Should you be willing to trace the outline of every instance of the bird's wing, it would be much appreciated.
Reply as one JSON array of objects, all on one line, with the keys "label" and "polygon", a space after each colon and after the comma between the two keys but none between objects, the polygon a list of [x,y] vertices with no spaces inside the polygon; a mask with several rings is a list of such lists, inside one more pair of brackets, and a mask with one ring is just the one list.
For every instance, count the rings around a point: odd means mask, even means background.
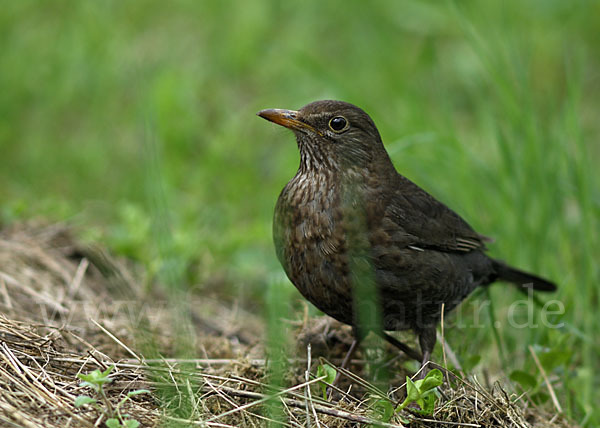
[{"label": "bird's wing", "polygon": [[403,241],[416,248],[433,249],[444,251],[469,252],[473,250],[486,250],[485,243],[491,239],[477,233],[468,223],[452,210],[412,182],[404,177],[400,176],[400,181],[393,196],[390,200],[384,215],[384,223],[393,223],[405,233]]}]

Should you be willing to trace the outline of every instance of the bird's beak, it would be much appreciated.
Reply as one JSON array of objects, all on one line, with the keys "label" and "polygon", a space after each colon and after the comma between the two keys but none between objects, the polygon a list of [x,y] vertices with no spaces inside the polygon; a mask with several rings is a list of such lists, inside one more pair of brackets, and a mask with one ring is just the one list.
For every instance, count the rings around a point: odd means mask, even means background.
[{"label": "bird's beak", "polygon": [[304,132],[308,131],[315,132],[313,127],[298,119],[298,111],[281,109],[266,109],[257,113],[257,115],[267,120],[290,129]]}]

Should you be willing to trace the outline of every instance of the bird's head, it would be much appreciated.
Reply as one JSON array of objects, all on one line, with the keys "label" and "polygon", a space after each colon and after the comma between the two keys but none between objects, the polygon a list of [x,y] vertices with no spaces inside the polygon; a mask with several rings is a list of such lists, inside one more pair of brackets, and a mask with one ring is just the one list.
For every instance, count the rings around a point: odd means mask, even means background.
[{"label": "bird's head", "polygon": [[304,170],[326,169],[343,171],[358,168],[368,168],[378,161],[390,162],[378,131],[374,123],[367,113],[352,104],[340,101],[325,100],[310,103],[298,110],[268,109],[260,111],[258,115],[263,118],[292,130],[296,136],[301,157],[301,163],[300,168]]}]

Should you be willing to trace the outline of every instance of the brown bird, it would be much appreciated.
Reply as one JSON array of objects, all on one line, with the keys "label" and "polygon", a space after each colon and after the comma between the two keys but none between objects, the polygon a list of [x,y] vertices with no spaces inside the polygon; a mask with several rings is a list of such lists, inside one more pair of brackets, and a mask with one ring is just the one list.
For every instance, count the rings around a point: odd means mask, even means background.
[{"label": "brown bird", "polygon": [[[344,362],[368,330],[374,331],[424,365],[428,362],[436,341],[436,327],[440,319],[443,305],[445,312],[450,311],[478,287],[502,280],[515,284],[523,290],[553,291],[557,288],[552,282],[509,266],[486,255],[485,236],[479,234],[461,217],[408,179],[397,173],[386,151],[374,122],[362,109],[346,102],[327,100],[310,103],[299,110],[270,109],[259,111],[259,116],[294,131],[300,153],[300,165],[296,174],[283,189],[275,207],[273,234],[277,255],[288,277],[304,297],[325,313],[342,322],[353,326],[356,338]],[[384,332],[411,329],[418,335],[421,354]]]}]

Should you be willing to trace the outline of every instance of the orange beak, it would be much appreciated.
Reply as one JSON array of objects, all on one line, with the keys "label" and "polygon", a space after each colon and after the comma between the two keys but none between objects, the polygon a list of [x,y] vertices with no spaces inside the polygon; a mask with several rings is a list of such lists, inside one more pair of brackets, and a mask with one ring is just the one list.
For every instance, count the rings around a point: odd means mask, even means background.
[{"label": "orange beak", "polygon": [[267,120],[292,130],[317,132],[313,127],[298,119],[298,111],[281,109],[266,109],[257,113],[257,115]]}]

